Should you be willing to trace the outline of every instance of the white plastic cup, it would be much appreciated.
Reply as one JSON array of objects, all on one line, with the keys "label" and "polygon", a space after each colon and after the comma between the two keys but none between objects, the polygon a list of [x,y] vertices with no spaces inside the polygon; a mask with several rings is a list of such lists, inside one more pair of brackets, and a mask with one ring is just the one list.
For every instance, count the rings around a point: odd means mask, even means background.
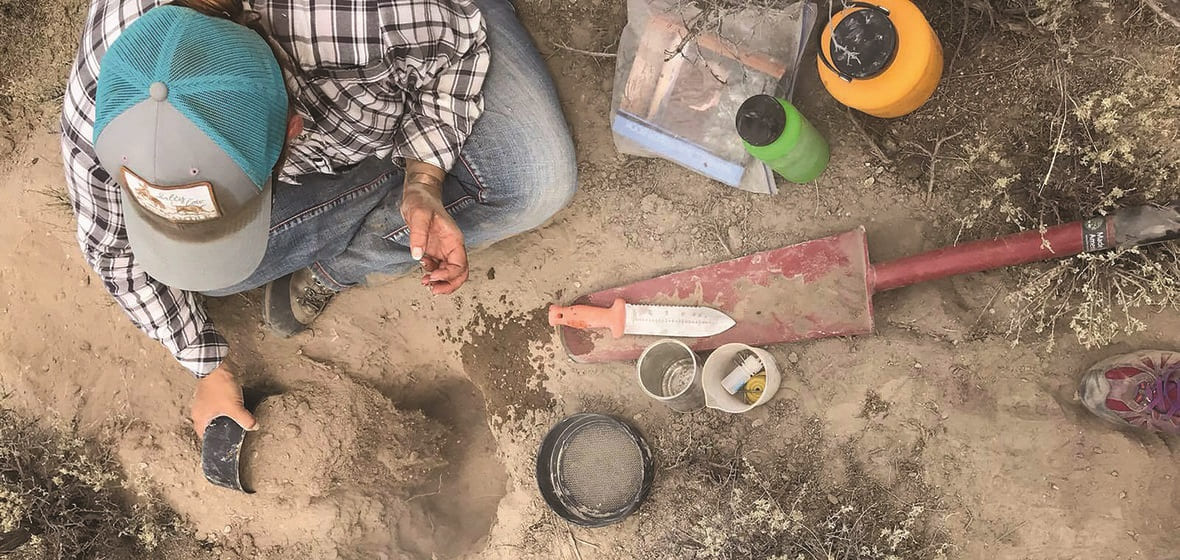
[{"label": "white plastic cup", "polygon": [[[730,343],[717,348],[706,360],[702,369],[701,382],[704,391],[705,405],[710,408],[730,413],[745,413],[772,400],[779,387],[782,378],[773,356],[765,350],[738,343]],[[766,385],[760,398],[753,404],[747,403],[741,394],[729,394],[722,384],[722,380],[734,370],[734,359],[738,353],[745,350],[752,351],[762,362],[765,369]]]},{"label": "white plastic cup", "polygon": [[687,345],[680,341],[671,339],[664,339],[651,344],[640,356],[636,366],[638,383],[645,394],[679,412],[692,412],[705,407],[705,400],[701,386],[701,369],[698,357]]}]

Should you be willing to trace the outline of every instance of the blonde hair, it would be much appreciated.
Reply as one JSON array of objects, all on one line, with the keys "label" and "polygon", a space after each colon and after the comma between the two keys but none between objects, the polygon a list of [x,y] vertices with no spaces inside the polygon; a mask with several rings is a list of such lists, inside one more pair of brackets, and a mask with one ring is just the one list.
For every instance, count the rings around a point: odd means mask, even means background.
[{"label": "blonde hair", "polygon": [[246,25],[250,25],[246,20],[247,14],[242,0],[176,0],[171,4],[189,8],[210,16],[222,18]]}]

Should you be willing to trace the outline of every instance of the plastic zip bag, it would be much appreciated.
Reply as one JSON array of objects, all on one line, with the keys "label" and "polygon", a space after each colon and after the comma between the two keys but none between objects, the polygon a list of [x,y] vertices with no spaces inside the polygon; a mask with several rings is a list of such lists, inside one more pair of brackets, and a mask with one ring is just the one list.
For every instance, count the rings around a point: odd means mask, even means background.
[{"label": "plastic zip bag", "polygon": [[750,96],[763,93],[790,98],[803,48],[814,24],[817,9],[811,1],[794,2],[779,8],[753,7],[729,7],[708,3],[704,11],[696,4],[677,4],[664,0],[628,0],[628,23],[620,40],[613,98],[612,128],[617,149],[626,154],[666,159],[731,186],[758,193],[776,193],[772,171],[746,153],[734,128],[734,117],[739,106]]}]

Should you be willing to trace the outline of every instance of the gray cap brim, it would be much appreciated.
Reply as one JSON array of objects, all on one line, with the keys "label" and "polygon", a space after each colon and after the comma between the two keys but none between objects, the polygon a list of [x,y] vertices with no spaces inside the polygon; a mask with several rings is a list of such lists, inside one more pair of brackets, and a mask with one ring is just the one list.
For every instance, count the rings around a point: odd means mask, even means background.
[{"label": "gray cap brim", "polygon": [[[224,150],[169,103],[150,98],[124,111],[106,126],[95,141],[95,151],[103,168],[120,184],[121,205],[129,244],[137,264],[151,277],[173,288],[191,291],[215,291],[233,287],[247,279],[257,268],[266,252],[271,213],[272,187],[269,180],[260,190]],[[176,223],[163,218],[142,207],[128,190],[124,170],[154,185],[173,186],[201,183],[209,184],[222,217],[199,223]]]},{"label": "gray cap brim", "polygon": [[[248,279],[262,261],[267,248],[271,208],[272,189],[269,183],[259,198],[260,209],[246,220],[239,221],[237,231],[210,239],[186,239],[182,236],[164,234],[158,224],[158,218],[149,215],[135,204],[123,204],[127,235],[137,263],[153,278],[171,287],[191,291],[204,292],[230,288]],[[123,197],[130,196],[124,190]]]}]

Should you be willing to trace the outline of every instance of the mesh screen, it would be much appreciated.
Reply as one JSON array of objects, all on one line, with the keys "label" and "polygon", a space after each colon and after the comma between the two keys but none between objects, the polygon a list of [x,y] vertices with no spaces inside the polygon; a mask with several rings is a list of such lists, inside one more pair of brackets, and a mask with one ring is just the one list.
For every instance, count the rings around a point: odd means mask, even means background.
[{"label": "mesh screen", "polygon": [[604,423],[592,423],[583,427],[569,438],[560,454],[558,466],[559,477],[568,496],[585,508],[601,512],[613,512],[629,506],[636,498],[642,487],[644,467],[642,454],[631,435],[618,426]]},{"label": "mesh screen", "polygon": [[109,122],[134,105],[148,98],[150,85],[160,81],[168,86],[168,101],[220,146],[261,189],[279,156],[285,136],[288,100],[281,71],[267,42],[251,29],[232,22],[203,15],[186,8],[162,6],[150,10],[130,25],[115,41],[102,59],[96,96],[95,141]]}]

